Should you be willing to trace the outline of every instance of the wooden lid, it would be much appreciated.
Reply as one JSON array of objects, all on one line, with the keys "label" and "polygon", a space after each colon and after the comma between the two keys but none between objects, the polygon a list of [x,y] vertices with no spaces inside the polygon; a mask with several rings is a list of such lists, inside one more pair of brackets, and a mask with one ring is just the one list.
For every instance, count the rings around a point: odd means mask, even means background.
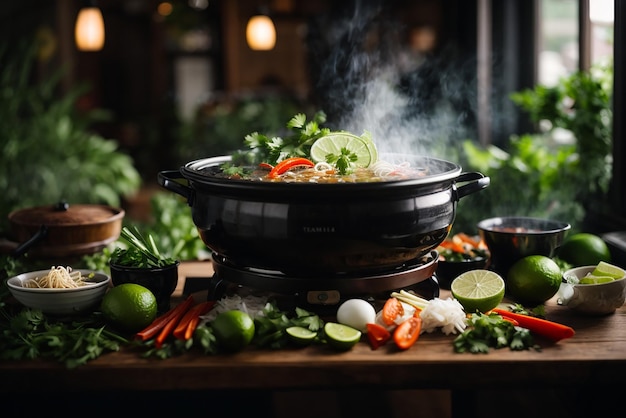
[{"label": "wooden lid", "polygon": [[62,202],[56,205],[42,206],[22,209],[14,211],[9,214],[9,220],[19,225],[43,225],[52,226],[91,225],[101,223],[110,222],[116,218],[125,216],[123,210],[104,205],[93,205],[85,204],[69,205]]}]

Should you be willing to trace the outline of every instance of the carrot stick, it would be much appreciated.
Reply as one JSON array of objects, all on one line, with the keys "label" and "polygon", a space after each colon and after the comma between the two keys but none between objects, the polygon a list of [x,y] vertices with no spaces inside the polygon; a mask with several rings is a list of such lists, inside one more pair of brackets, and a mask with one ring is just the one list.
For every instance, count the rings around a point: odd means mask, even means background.
[{"label": "carrot stick", "polygon": [[191,306],[193,303],[193,297],[189,296],[183,303],[179,304],[176,308],[176,312],[172,315],[170,319],[162,329],[156,338],[155,343],[156,348],[160,348],[164,342],[171,333],[178,323],[183,316]]},{"label": "carrot stick", "polygon": [[492,311],[504,317],[513,319],[517,321],[521,327],[529,329],[532,332],[552,340],[556,342],[562,339],[573,337],[575,333],[574,329],[568,326],[536,317],[511,312],[505,309],[499,308],[494,308]]},{"label": "carrot stick", "polygon": [[142,341],[148,340],[156,336],[161,329],[169,322],[173,315],[175,315],[178,310],[182,309],[181,304],[171,309],[165,313],[158,317],[149,325],[144,329],[136,333],[135,336]]},{"label": "carrot stick", "polygon": [[479,241],[478,241],[469,235],[465,233],[462,232],[455,235],[455,237],[457,237],[463,242],[469,244],[474,248],[478,248],[480,244]]},{"label": "carrot stick", "polygon": [[194,332],[198,325],[200,320],[199,316],[196,316],[192,318],[191,319],[187,325],[184,336],[184,340],[188,340],[192,337]]},{"label": "carrot stick", "polygon": [[465,249],[460,243],[450,240],[444,240],[443,242],[438,245],[442,247],[442,248],[449,249],[455,252],[461,253],[465,253]]},{"label": "carrot stick", "polygon": [[194,332],[198,325],[200,320],[200,316],[201,316],[207,313],[212,309],[215,304],[215,301],[209,301],[205,302],[203,306],[198,309],[198,314],[191,318],[189,322],[185,331],[184,340],[188,340],[192,337]]},{"label": "carrot stick", "polygon": [[190,308],[185,314],[179,322],[173,332],[174,336],[179,339],[189,339],[185,337],[189,324],[192,319],[204,314],[210,310],[213,306],[215,302],[213,301],[205,301],[207,302],[202,302]]}]

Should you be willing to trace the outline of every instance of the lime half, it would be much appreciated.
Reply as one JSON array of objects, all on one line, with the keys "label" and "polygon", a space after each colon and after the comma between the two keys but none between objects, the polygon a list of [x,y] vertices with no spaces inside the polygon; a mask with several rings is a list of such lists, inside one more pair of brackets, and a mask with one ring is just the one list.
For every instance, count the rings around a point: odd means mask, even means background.
[{"label": "lime half", "polygon": [[337,349],[342,350],[349,350],[360,341],[362,333],[358,330],[349,326],[333,322],[327,322],[324,326],[324,331],[328,344]]},{"label": "lime half", "polygon": [[626,271],[621,268],[606,262],[602,261],[597,264],[597,265],[591,273],[592,276],[601,277],[610,277],[616,279],[620,279],[626,275]]},{"label": "lime half", "polygon": [[483,269],[478,269],[465,272],[460,275],[452,281],[451,286],[452,295],[461,303],[467,313],[472,313],[479,311],[484,313],[496,307],[502,301],[505,291],[505,283],[501,276],[492,271]]},{"label": "lime half", "polygon": [[304,327],[298,326],[292,326],[287,328],[286,327],[286,332],[290,339],[297,344],[302,345],[307,345],[313,342],[317,336],[317,333],[308,329]]},{"label": "lime half", "polygon": [[326,162],[329,155],[337,156],[342,155],[342,149],[345,149],[351,153],[355,154],[357,158],[354,164],[359,167],[367,167],[377,160],[377,153],[376,148],[369,136],[361,137],[349,133],[335,132],[317,139],[313,144],[310,151],[311,158],[316,162]]}]

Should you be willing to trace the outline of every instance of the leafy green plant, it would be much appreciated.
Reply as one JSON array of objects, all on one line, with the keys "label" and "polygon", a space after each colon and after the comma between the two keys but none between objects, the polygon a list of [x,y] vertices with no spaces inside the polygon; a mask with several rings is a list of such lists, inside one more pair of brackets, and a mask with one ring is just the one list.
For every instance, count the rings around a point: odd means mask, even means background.
[{"label": "leafy green plant", "polygon": [[118,207],[123,198],[136,192],[141,184],[141,178],[130,157],[119,149],[116,141],[103,138],[90,130],[90,126],[106,118],[108,114],[98,109],[82,114],[77,110],[77,101],[87,90],[87,86],[76,86],[64,95],[59,94],[58,87],[62,71],[34,84],[31,78],[35,55],[33,49],[28,48],[23,56],[10,56],[5,48],[0,44],[0,61],[4,63],[0,69],[0,119],[4,121],[0,134],[0,143],[2,147],[0,185],[3,195],[0,205],[0,229],[7,229],[7,214],[16,208],[53,204],[62,200],[81,203],[103,203]]},{"label": "leafy green plant", "polygon": [[573,183],[578,183],[578,191],[576,195],[581,202],[588,203],[589,199],[602,199],[608,190],[611,177],[612,157],[612,113],[611,100],[612,78],[612,66],[597,67],[588,72],[580,71],[562,79],[560,83],[553,87],[539,85],[534,88],[515,93],[511,96],[512,100],[528,113],[531,120],[537,124],[548,123],[545,129],[548,133],[553,132],[557,127],[571,132],[575,139],[575,152],[570,156],[575,159],[574,168],[569,174]]},{"label": "leafy green plant", "polygon": [[[510,95],[513,101],[529,114],[530,119],[537,124],[540,132],[511,137],[506,147],[491,146],[484,148],[468,140],[463,143],[464,166],[481,172],[491,178],[490,186],[468,200],[459,202],[459,212],[454,226],[454,230],[475,232],[477,222],[486,217],[510,215],[533,216],[565,220],[571,224],[573,230],[583,229],[585,220],[591,210],[608,211],[607,195],[612,173],[611,91],[612,67],[595,68],[592,72],[577,72],[563,79],[558,85],[551,87],[541,85]],[[554,140],[553,134],[560,129],[570,132],[573,138],[572,143],[561,144]]]}]

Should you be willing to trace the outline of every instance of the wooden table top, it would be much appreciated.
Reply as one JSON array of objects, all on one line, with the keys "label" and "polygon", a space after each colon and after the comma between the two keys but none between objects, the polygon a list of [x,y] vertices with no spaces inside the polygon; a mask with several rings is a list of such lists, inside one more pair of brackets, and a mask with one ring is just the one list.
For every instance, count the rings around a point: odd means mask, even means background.
[{"label": "wooden table top", "polygon": [[[414,347],[406,351],[398,351],[392,343],[373,351],[365,341],[346,352],[337,352],[323,345],[273,351],[250,348],[236,354],[220,355],[189,354],[164,360],[142,358],[136,353],[125,350],[106,354],[84,366],[74,369],[65,369],[63,365],[37,361],[0,363],[0,392],[21,392],[32,388],[33,381],[50,390],[62,390],[88,384],[90,390],[109,388],[139,390],[148,387],[152,390],[261,389],[300,389],[361,387],[380,388],[413,388],[464,389],[470,381],[474,385],[506,385],[511,388],[529,386],[574,386],[589,382],[600,382],[604,385],[622,384],[626,370],[626,306],[622,306],[614,314],[600,317],[581,316],[550,301],[546,305],[547,318],[570,326],[576,330],[575,337],[552,344],[537,338],[541,351],[511,351],[507,349],[493,350],[487,354],[459,354],[454,352],[452,343],[454,335],[447,336],[439,332],[422,335]],[[183,268],[182,279],[197,275],[192,265],[187,271]],[[206,276],[207,265],[201,262],[200,267]],[[179,284],[176,295],[180,296],[183,286]]]}]

